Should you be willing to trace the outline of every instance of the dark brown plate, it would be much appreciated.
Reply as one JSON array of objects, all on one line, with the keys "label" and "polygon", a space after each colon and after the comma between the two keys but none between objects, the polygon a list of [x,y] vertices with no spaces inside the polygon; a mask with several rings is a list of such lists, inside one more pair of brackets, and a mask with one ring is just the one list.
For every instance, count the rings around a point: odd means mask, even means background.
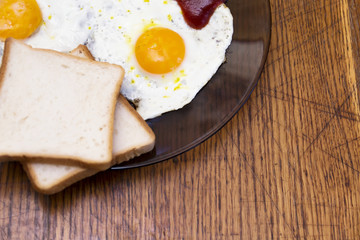
[{"label": "dark brown plate", "polygon": [[116,166],[112,169],[125,169],[144,166],[160,162],[176,156],[196,146],[211,136],[224,126],[237,112],[243,105],[249,97],[257,83],[265,62],[269,47],[271,27],[270,8],[268,0],[228,0],[227,5],[233,14],[234,20],[234,31],[233,40],[227,52],[226,57],[227,61],[220,68],[210,81],[198,94],[192,102],[180,110],[170,112],[151,120],[147,121],[150,126],[153,130],[156,136],[156,140],[155,149],[149,153]]}]

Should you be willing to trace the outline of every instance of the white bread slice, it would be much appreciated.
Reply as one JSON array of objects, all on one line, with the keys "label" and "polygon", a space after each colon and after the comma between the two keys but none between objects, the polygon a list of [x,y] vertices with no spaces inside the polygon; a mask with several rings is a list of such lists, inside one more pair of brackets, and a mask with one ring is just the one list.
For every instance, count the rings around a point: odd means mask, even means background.
[{"label": "white bread slice", "polygon": [[114,113],[117,98],[124,74],[122,67],[110,64],[97,62],[49,50],[34,49],[17,40],[6,39],[3,61],[0,71],[0,157],[25,157],[20,160],[25,161],[35,157],[48,162],[59,162],[63,164],[76,164],[100,170],[106,169],[111,165],[112,155],[112,144]]},{"label": "white bread slice", "polygon": [[[115,113],[113,143],[113,156],[114,154],[113,164],[117,164],[152,150],[155,143],[155,136],[152,130],[131,106],[124,97],[120,95],[116,107]],[[36,190],[45,194],[53,194],[60,191],[81,179],[82,179],[98,172],[90,169],[56,164],[34,163],[23,163],[23,166],[28,175],[33,186]],[[70,53],[71,54],[88,58],[92,58],[91,54],[85,46],[81,45]]]},{"label": "white bread slice", "polygon": [[70,50],[70,55],[71,55],[86,59],[95,60],[93,56],[86,46],[81,44],[76,48],[71,51]]}]

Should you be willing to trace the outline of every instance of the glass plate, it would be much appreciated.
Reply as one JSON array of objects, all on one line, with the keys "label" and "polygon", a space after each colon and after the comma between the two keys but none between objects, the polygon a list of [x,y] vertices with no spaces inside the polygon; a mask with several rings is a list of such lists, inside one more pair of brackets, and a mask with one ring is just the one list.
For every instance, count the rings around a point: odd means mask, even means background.
[{"label": "glass plate", "polygon": [[146,121],[153,130],[156,136],[156,140],[155,149],[149,153],[143,155],[113,167],[113,169],[125,169],[144,166],[160,162],[176,156],[196,146],[210,137],[220,129],[233,117],[246,101],[255,87],[257,83],[265,62],[268,51],[270,39],[271,25],[270,8],[268,0],[228,0],[227,5],[231,11],[234,18],[234,33],[232,42],[227,51],[226,57],[227,61],[220,67],[218,71],[209,82],[198,94],[192,102],[179,110],[167,113],[159,117]]}]

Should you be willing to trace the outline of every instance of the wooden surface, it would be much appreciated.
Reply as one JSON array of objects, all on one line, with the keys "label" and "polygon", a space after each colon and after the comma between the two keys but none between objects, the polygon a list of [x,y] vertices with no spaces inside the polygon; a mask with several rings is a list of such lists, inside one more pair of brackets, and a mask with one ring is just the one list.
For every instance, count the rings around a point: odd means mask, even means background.
[{"label": "wooden surface", "polygon": [[360,29],[360,0],[271,0],[272,24],[272,34],[270,50],[264,71],[258,85],[249,100],[234,118],[217,134],[200,146],[174,159],[149,167],[123,171],[107,171],[80,182],[60,193],[52,196],[37,194],[32,188],[19,163],[0,164],[0,239],[212,239],[360,239]]}]

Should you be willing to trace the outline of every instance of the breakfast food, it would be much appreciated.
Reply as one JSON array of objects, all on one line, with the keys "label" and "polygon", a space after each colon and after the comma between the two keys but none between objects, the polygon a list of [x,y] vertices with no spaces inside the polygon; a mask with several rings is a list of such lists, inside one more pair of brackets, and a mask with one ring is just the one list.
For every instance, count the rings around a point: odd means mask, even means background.
[{"label": "breakfast food", "polygon": [[21,157],[37,157],[56,162],[78,164],[100,170],[108,168],[112,162],[112,144],[114,113],[117,98],[124,72],[120,66],[105,63],[101,63],[49,50],[34,49],[16,40],[6,39],[4,57],[0,72],[0,156]]},{"label": "breakfast food", "polygon": [[[211,78],[225,59],[225,52],[231,41],[233,29],[232,24],[232,17],[228,8],[223,4],[218,7],[207,25],[199,30],[189,27],[184,19],[179,6],[176,1],[151,0],[147,2],[142,0],[132,1],[110,1],[105,4],[99,1],[92,5],[95,11],[97,23],[92,29],[87,45],[96,60],[119,64],[124,67],[126,73],[121,91],[125,97],[134,102],[140,115],[145,119],[153,118],[171,110],[176,110],[182,107],[193,99],[197,93]],[[142,60],[149,58],[152,64],[142,64]]]},{"label": "breakfast food", "polygon": [[4,40],[7,38],[12,37],[18,39],[23,39],[29,37],[39,26],[42,20],[41,11],[36,1],[37,0],[2,0],[0,3],[0,39]]},{"label": "breakfast food", "polygon": [[[44,193],[54,193],[85,177],[92,175],[111,166],[149,151],[155,146],[155,135],[144,120],[158,116],[166,112],[178,109],[189,103],[213,75],[225,60],[225,52],[231,41],[233,30],[231,13],[222,0],[202,2],[197,6],[188,0],[138,0],[126,1],[110,0],[106,1],[72,0],[53,1],[49,0],[5,0],[0,2],[0,71],[0,161],[8,157],[21,161],[35,188]],[[137,113],[122,95],[118,97],[123,77],[122,94],[135,105]],[[81,46],[71,52],[72,56],[66,53],[80,44],[85,44],[88,48]],[[22,43],[9,38],[23,39]]]},{"label": "breakfast food", "polygon": [[71,51],[70,52],[71,55],[76,56],[87,59],[94,60],[95,60],[94,58],[88,49],[85,45],[80,45]]},{"label": "breakfast food", "polygon": [[[150,127],[146,123],[131,106],[124,97],[120,96],[116,105],[114,125],[113,150],[113,159],[112,164],[118,164],[152,150],[155,143],[155,136]],[[35,163],[23,163],[23,166],[27,173],[34,188],[38,191],[45,194],[52,194],[60,191],[74,183],[82,179],[95,174],[99,171],[80,167],[57,164]]]},{"label": "breakfast food", "polygon": [[[155,144],[155,136],[152,130],[146,123],[137,113],[121,94],[118,99],[115,111],[113,141],[113,164],[118,164],[152,150]],[[23,166],[26,171],[33,186],[36,190],[45,194],[52,194],[60,191],[74,183],[86,177],[93,175],[99,171],[73,166],[69,166],[58,164],[34,163],[23,163]],[[70,52],[72,55],[92,59],[91,54],[85,46],[80,46]]]},{"label": "breakfast food", "polygon": [[[43,23],[33,35],[24,41],[34,47],[52,49],[64,52],[69,51],[80,44],[86,44],[91,52],[97,60],[121,65],[126,70],[121,92],[124,96],[135,104],[140,115],[145,119],[153,118],[169,111],[179,109],[191,101],[197,93],[211,78],[225,59],[225,52],[231,41],[233,30],[231,13],[224,3],[219,5],[206,26],[200,29],[194,29],[185,22],[181,9],[175,0],[154,0],[146,1],[142,0],[122,1],[112,0],[106,1],[72,0],[53,1],[47,0],[37,0],[42,13]],[[2,50],[0,43],[0,55]]]}]

